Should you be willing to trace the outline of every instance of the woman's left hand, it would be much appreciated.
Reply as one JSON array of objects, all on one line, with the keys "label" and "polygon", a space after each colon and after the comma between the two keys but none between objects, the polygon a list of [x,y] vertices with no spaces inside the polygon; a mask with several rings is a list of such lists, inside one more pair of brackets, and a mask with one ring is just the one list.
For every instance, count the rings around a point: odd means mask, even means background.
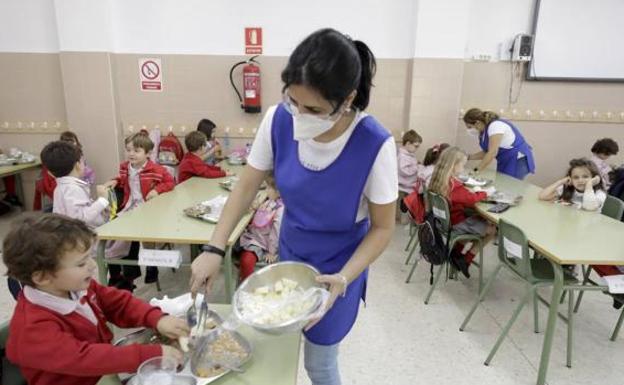
[{"label": "woman's left hand", "polygon": [[324,310],[323,314],[316,318],[311,320],[304,329],[306,331],[310,329],[315,326],[332,307],[339,296],[343,295],[346,291],[347,282],[345,282],[344,276],[340,274],[334,274],[330,275],[320,275],[315,278],[318,283],[324,283],[329,284],[329,289],[330,295]]}]

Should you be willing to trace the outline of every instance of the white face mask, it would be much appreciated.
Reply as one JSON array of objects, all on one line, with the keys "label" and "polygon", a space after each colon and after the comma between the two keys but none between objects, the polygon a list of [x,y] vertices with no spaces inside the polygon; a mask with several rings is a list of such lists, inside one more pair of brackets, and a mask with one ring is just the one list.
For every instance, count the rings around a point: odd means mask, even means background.
[{"label": "white face mask", "polygon": [[480,133],[479,132],[476,128],[468,128],[467,131],[469,135],[474,137],[478,137]]},{"label": "white face mask", "polygon": [[295,107],[291,107],[293,110],[293,130],[294,139],[298,141],[310,139],[317,137],[328,131],[333,127],[337,120],[331,120],[327,118],[322,118],[309,114],[301,114]]}]

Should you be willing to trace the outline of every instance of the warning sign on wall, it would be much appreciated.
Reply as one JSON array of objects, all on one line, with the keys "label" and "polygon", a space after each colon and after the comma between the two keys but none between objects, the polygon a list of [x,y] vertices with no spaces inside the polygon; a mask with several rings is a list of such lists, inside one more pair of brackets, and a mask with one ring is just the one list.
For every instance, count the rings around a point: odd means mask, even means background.
[{"label": "warning sign on wall", "polygon": [[249,54],[256,55],[262,54],[262,28],[256,27],[249,27],[245,29],[245,54]]},{"label": "warning sign on wall", "polygon": [[155,92],[162,92],[162,67],[160,58],[143,58],[139,60],[139,67],[140,85],[142,91]]}]

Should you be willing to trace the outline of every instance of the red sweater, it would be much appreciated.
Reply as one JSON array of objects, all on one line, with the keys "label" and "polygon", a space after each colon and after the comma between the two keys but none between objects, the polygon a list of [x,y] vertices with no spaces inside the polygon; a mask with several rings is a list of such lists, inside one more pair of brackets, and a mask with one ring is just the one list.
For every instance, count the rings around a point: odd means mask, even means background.
[{"label": "red sweater", "polygon": [[209,165],[203,162],[200,157],[190,152],[187,152],[180,163],[178,170],[178,183],[181,183],[192,177],[197,176],[207,178],[218,178],[226,176],[226,172],[219,167]]},{"label": "red sweater", "polygon": [[465,187],[462,183],[454,178],[451,178],[451,190],[449,194],[449,198],[451,219],[451,224],[455,225],[464,221],[466,217],[464,212],[466,208],[470,208],[474,207],[476,203],[486,199],[488,195],[484,192],[472,192]]},{"label": "red sweater", "polygon": [[147,359],[162,355],[162,348],[158,345],[141,345],[113,346],[111,342],[113,334],[106,325],[107,320],[122,328],[143,326],[154,328],[163,314],[159,308],[151,306],[133,297],[129,292],[100,285],[93,279],[85,297],[98,320],[97,326],[76,312],[64,316],[48,308],[30,303],[21,292],[10,324],[8,343],[6,347],[7,356],[10,361],[19,366],[22,374],[30,385],[95,385],[104,374],[129,373],[135,372],[140,364]]},{"label": "red sweater", "polygon": [[[151,190],[155,190],[160,194],[173,190],[175,186],[175,181],[169,172],[162,166],[150,160],[149,159],[139,174],[142,195],[144,199]],[[128,172],[129,162],[122,162],[119,169],[119,176],[116,177],[117,187],[123,189],[124,195],[123,202],[120,208],[124,207],[128,201],[130,196],[129,171]]]}]

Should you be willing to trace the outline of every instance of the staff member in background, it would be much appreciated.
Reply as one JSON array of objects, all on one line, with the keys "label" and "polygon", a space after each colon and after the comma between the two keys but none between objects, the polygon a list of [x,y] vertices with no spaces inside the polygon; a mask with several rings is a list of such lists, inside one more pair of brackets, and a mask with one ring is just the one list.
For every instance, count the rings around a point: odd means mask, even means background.
[{"label": "staff member in background", "polygon": [[219,270],[227,239],[242,215],[247,210],[266,176],[273,172],[285,209],[282,221],[279,244],[280,261],[301,261],[316,267],[322,274],[317,281],[329,284],[330,298],[324,316],[305,327],[305,368],[314,385],[339,385],[338,345],[354,325],[361,299],[365,296],[368,266],[384,251],[392,236],[394,228],[395,205],[398,194],[398,180],[395,142],[389,132],[371,116],[363,112],[368,105],[376,64],[374,56],[365,43],[356,41],[332,29],[322,29],[309,36],[295,49],[281,75],[284,86],[282,103],[269,109],[261,124],[245,169],[228,200],[210,242],[192,264],[191,291],[196,292],[205,285],[210,286]]},{"label": "staff member in background", "polygon": [[497,171],[522,180],[530,173],[535,173],[535,164],[531,146],[527,143],[517,127],[509,121],[500,118],[496,113],[489,111],[483,111],[477,108],[472,108],[466,112],[463,119],[470,134],[479,138],[479,144],[482,151],[468,156],[468,160],[482,160],[474,170],[478,173],[488,167],[495,157],[497,161]]}]

